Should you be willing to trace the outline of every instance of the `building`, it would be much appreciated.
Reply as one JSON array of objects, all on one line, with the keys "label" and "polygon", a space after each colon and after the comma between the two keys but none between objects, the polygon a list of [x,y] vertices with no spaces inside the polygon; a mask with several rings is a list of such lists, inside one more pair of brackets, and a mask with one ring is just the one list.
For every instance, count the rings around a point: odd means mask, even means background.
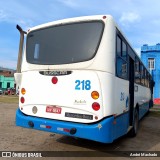
[{"label": "building", "polygon": [[15,71],[13,70],[8,69],[0,67],[0,89],[5,90],[8,88],[14,88],[15,87],[14,74]]},{"label": "building", "polygon": [[155,81],[154,91],[153,96],[155,105],[156,104],[160,104],[160,43],[157,44],[153,46],[150,46],[146,44],[141,47],[141,58],[142,62],[143,62],[150,72],[152,76],[154,81]]}]

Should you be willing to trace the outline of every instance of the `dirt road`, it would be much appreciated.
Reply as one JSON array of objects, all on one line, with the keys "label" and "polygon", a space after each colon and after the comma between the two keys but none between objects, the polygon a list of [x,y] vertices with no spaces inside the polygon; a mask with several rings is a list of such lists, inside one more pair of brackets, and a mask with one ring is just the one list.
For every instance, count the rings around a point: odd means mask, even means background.
[{"label": "dirt road", "polygon": [[[139,130],[137,137],[133,138],[128,138],[130,137],[125,136],[117,140],[111,144],[103,144],[96,142],[91,141],[82,139],[76,139],[74,138],[46,132],[28,129],[17,127],[15,125],[15,114],[18,104],[14,103],[15,104],[0,103],[0,151],[99,151],[103,150],[108,151],[160,151],[160,114],[157,114],[154,112],[149,113],[148,115],[141,120]],[[74,158],[54,157],[52,158],[46,158],[49,159],[76,159]],[[104,157],[101,159],[118,159],[115,157]],[[87,158],[79,157],[78,159],[89,159]],[[117,158],[119,159],[129,159],[131,158]],[[140,159],[148,159],[144,157]],[[92,159],[98,159],[96,157]],[[138,157],[134,159],[139,159]],[[153,159],[158,159],[157,157]]]}]

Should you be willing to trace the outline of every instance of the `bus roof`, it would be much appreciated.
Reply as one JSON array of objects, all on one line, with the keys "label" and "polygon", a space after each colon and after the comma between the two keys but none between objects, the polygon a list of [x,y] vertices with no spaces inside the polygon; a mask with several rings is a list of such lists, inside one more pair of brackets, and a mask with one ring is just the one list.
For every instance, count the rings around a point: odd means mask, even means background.
[{"label": "bus roof", "polygon": [[110,15],[95,15],[91,16],[83,16],[79,17],[69,18],[58,20],[57,20],[43,24],[39,25],[29,29],[28,32],[35,30],[41,29],[44,28],[51,26],[57,25],[61,25],[69,23],[75,23],[85,21],[101,20],[109,19],[113,19],[114,18]]}]

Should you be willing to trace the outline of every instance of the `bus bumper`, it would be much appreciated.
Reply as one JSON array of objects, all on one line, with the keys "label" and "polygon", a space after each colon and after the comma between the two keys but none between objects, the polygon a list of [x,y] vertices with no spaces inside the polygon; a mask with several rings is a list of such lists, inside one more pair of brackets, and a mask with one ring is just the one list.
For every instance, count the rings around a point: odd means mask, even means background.
[{"label": "bus bumper", "polygon": [[16,115],[16,126],[17,126],[34,129],[50,132],[66,135],[76,137],[87,139],[104,143],[109,143],[113,142],[114,138],[113,133],[115,132],[114,129],[114,117],[112,116],[105,119],[96,123],[92,124],[87,124],[68,122],[64,121],[54,120],[36,117],[29,116],[24,114],[18,109],[17,108]]}]

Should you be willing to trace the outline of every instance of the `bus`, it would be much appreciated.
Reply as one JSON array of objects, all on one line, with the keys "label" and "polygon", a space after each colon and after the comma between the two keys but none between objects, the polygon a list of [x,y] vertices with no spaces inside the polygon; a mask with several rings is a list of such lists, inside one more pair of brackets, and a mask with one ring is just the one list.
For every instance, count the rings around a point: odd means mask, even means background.
[{"label": "bus", "polygon": [[[31,28],[26,33],[21,27],[17,25],[20,35],[20,39],[19,52],[17,66],[17,73],[14,74],[16,83],[19,88],[19,106],[16,112],[16,125],[22,127],[50,132],[80,138],[91,140],[103,143],[111,143],[116,139],[128,133],[132,137],[136,136],[138,129],[139,121],[149,110],[153,105],[152,97],[153,91],[152,78],[149,72],[146,68],[117,25],[112,16],[108,15],[97,15],[91,16],[72,18],[60,20],[44,24]],[[24,48],[24,38],[26,44]]]}]

